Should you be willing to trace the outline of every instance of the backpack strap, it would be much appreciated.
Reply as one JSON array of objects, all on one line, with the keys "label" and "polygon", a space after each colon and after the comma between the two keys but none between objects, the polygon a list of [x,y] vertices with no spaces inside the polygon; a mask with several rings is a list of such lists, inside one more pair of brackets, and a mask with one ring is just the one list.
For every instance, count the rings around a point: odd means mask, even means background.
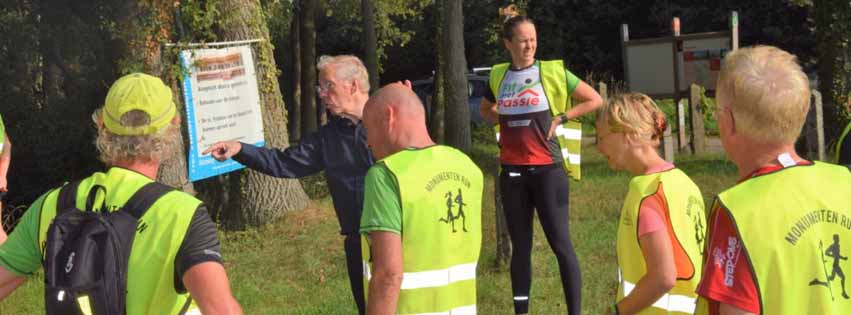
[{"label": "backpack strap", "polygon": [[151,182],[139,189],[125,204],[122,209],[132,215],[137,220],[143,216],[146,212],[159,198],[175,189],[169,186],[156,182]]},{"label": "backpack strap", "polygon": [[189,296],[178,314],[179,315],[185,315],[190,307],[192,302],[192,298],[193,297]]},{"label": "backpack strap", "polygon": [[78,188],[82,180],[78,180],[67,184],[59,189],[59,194],[57,198],[57,203],[56,216],[60,215],[69,209],[76,208],[76,197]]}]

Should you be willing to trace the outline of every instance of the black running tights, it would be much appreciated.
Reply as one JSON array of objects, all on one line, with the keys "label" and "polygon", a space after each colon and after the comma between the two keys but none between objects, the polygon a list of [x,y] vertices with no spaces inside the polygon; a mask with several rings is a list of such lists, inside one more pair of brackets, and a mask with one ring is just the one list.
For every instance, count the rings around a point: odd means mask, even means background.
[{"label": "black running tights", "polygon": [[533,241],[533,209],[537,209],[538,216],[550,246],[557,258],[563,288],[566,300],[568,314],[575,315],[581,314],[581,279],[579,265],[571,239],[569,229],[569,188],[568,179],[560,163],[551,165],[537,166],[517,166],[503,165],[500,177],[500,190],[509,233],[512,241],[511,276],[515,314],[527,314],[532,273],[531,266],[531,252]]}]

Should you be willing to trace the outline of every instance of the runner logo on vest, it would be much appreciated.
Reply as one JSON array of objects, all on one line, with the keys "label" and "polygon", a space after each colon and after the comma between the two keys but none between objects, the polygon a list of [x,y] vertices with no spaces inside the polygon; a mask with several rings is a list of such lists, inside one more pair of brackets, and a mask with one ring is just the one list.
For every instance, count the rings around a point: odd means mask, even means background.
[{"label": "runner logo on vest", "polygon": [[[845,283],[846,278],[840,266],[840,260],[848,261],[848,256],[842,256],[840,251],[839,236],[838,234],[834,234],[832,244],[828,246],[826,250],[823,247],[823,242],[819,240],[819,252],[823,268],[823,274],[825,281],[821,281],[817,275],[809,284],[811,286],[818,285],[827,287],[831,295],[832,300],[836,300],[831,285],[838,275],[841,281],[842,297],[849,300],[849,296],[846,291]],[[832,258],[830,273],[828,273],[828,268],[829,260],[826,258]]]},{"label": "runner logo on vest", "polygon": [[[688,200],[688,204],[686,210],[686,215],[691,218],[694,223],[695,231],[695,238],[699,249],[704,247],[703,243],[705,239],[706,232],[705,227],[705,219],[704,215],[702,211],[693,211],[693,209],[702,209],[703,201],[691,196]],[[701,256],[703,256],[703,251],[699,251]]]},{"label": "runner logo on vest", "polygon": [[[447,191],[442,196],[446,201],[446,212],[445,217],[441,217],[437,221],[451,225],[452,233],[457,233],[456,223],[460,218],[461,230],[467,233],[466,224],[466,217],[463,210],[466,205],[461,188],[457,188],[457,192],[455,194],[456,189],[452,188]],[[426,182],[425,190],[428,192],[437,191],[435,192],[443,191],[445,186],[452,186],[456,187],[461,186],[467,189],[471,188],[471,182],[466,176],[452,171],[445,171],[437,174]],[[452,211],[457,207],[457,212]]]},{"label": "runner logo on vest", "polygon": [[[842,266],[847,266],[848,257],[844,255],[840,248],[840,234],[832,232],[832,238],[827,242],[823,239],[819,239],[819,246],[813,260],[818,260],[822,268],[811,271],[814,275],[812,280],[807,284],[811,287],[823,287],[827,289],[832,300],[836,300],[835,283],[838,277],[841,290],[841,297],[847,300],[851,298],[846,292],[845,276]],[[839,212],[827,209],[820,209],[808,212],[799,218],[788,230],[784,239],[788,244],[795,246],[801,243],[810,245],[810,242],[801,242],[811,228],[817,225],[820,227],[809,234],[824,235],[822,231],[838,228],[846,231],[851,230],[851,217]],[[822,224],[830,224],[826,226]]]},{"label": "runner logo on vest", "polygon": [[[452,190],[448,192],[443,196],[446,198],[447,212],[446,218],[441,218],[437,221],[451,224],[453,233],[457,232],[455,225],[455,221],[460,218],[462,221],[462,228],[463,232],[467,232],[466,225],[466,219],[465,215],[463,211],[463,207],[467,205],[463,201],[462,192],[459,187],[457,194],[453,200]],[[456,215],[453,215],[452,209],[453,205],[457,205],[458,211]]]}]

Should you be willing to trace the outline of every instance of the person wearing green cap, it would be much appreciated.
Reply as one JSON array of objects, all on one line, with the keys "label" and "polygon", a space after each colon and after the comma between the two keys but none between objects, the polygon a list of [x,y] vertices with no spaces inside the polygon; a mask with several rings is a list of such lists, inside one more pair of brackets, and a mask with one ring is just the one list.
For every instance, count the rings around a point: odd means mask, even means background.
[{"label": "person wearing green cap", "polygon": [[[232,295],[224,267],[215,225],[201,201],[188,194],[171,189],[161,196],[140,216],[127,261],[125,315],[193,314],[241,314],[242,310]],[[134,73],[120,78],[110,88],[103,107],[92,115],[97,131],[96,144],[100,158],[109,168],[104,172],[98,172],[72,184],[77,185],[76,194],[67,194],[78,209],[99,209],[111,212],[121,208],[141,187],[151,187],[157,176],[161,163],[174,155],[173,148],[180,144],[180,118],[172,101],[172,92],[160,79],[146,74]],[[18,286],[3,291],[6,286],[34,273],[41,267],[48,229],[59,212],[68,208],[57,209],[59,194],[66,189],[53,189],[44,194],[32,204],[6,242],[0,246],[0,300]],[[78,298],[78,306],[85,312],[85,303]],[[53,298],[46,295],[48,307]],[[62,290],[56,300],[63,301]]]}]

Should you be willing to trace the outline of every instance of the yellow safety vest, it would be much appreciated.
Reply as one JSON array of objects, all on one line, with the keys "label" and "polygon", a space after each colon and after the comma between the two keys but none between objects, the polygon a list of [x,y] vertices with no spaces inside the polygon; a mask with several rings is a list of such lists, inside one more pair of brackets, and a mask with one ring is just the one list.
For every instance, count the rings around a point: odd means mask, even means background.
[{"label": "yellow safety vest", "polygon": [[[572,107],[572,101],[567,90],[567,80],[562,59],[550,61],[540,61],[540,70],[542,86],[550,106],[551,113],[554,117],[566,112]],[[576,180],[581,179],[581,171],[580,167],[581,155],[582,124],[577,120],[571,119],[556,128],[555,135],[561,148],[564,165],[567,175]],[[499,95],[499,89],[510,65],[509,63],[493,65],[489,78],[489,87],[495,97]],[[499,140],[499,124],[495,128],[497,140]]]},{"label": "yellow safety vest", "polygon": [[633,290],[638,282],[648,271],[638,239],[638,218],[641,201],[657,192],[661,184],[662,185],[674,234],[678,242],[685,251],[695,271],[687,277],[677,279],[675,286],[651,306],[637,314],[693,314],[697,297],[695,290],[701,278],[702,270],[699,265],[702,260],[702,252],[706,231],[706,219],[702,196],[698,188],[690,178],[678,168],[647,175],[637,176],[631,180],[626,199],[621,212],[617,237],[617,254],[619,270],[619,283],[617,299],[621,300]]},{"label": "yellow safety vest", "polygon": [[[843,277],[851,272],[851,261],[840,257],[851,257],[851,175],[848,168],[819,162],[809,165],[792,166],[775,172],[748,179],[719,194],[716,203],[727,209],[740,238],[753,274],[763,314],[851,314],[851,299],[844,297],[842,292],[851,290]],[[702,297],[699,314],[708,314],[706,302]]]},{"label": "yellow safety vest", "polygon": [[[402,210],[402,234],[403,278],[398,301],[397,314],[417,314],[476,315],[476,270],[481,244],[481,204],[483,185],[483,176],[480,170],[466,155],[451,147],[437,145],[428,148],[403,150],[379,161],[389,169],[397,180]],[[362,252],[364,260],[364,285],[368,296],[368,282],[371,277],[371,254],[368,238],[363,234]]]},{"label": "yellow safety vest", "polygon": [[[192,218],[201,201],[190,195],[174,190],[158,199],[140,219],[139,224],[148,228],[138,229],[133,241],[128,264],[126,305],[127,315],[150,315],[179,314],[189,298],[188,294],[178,294],[174,288],[174,260],[181,245]],[[106,197],[101,192],[95,202],[96,206],[102,201],[106,209],[113,211],[126,203],[131,196],[144,185],[153,182],[148,178],[133,171],[113,167],[106,173],[96,173],[82,181],[78,186],[76,202],[78,209],[84,209],[87,197],[92,187],[98,185],[105,187]],[[56,215],[59,189],[55,189],[47,194],[41,208],[39,227],[39,246],[44,254],[45,238],[50,224]],[[193,301],[185,315],[201,315],[200,311]],[[87,301],[81,300],[83,309]]]}]

